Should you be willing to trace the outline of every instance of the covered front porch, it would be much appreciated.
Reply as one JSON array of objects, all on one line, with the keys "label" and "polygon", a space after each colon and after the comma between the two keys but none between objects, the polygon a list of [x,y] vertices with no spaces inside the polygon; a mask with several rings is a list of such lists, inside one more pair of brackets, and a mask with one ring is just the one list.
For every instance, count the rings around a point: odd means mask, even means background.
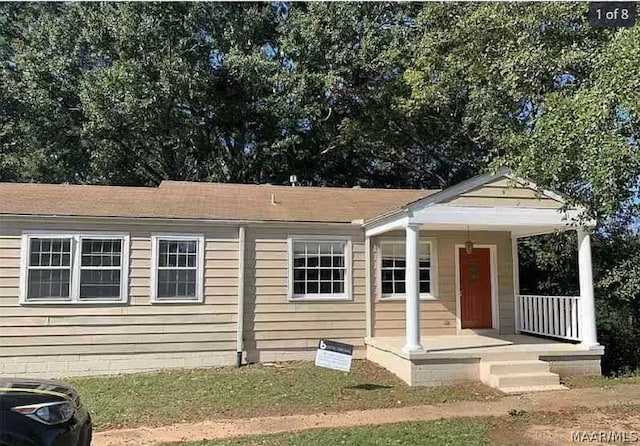
[{"label": "covered front porch", "polygon": [[562,389],[560,377],[572,375],[600,375],[600,358],[603,353],[603,347],[587,347],[579,343],[569,343],[556,340],[520,334],[504,335],[466,333],[468,334],[427,336],[422,338],[423,351],[409,351],[404,350],[405,337],[377,337],[365,339],[368,359],[388,369],[410,385],[444,385],[458,382],[479,381],[508,393],[516,393],[525,391]]},{"label": "covered front porch", "polygon": [[[534,185],[511,178],[504,172],[477,177],[366,223],[367,295],[367,357],[392,371],[411,385],[432,385],[465,380],[479,380],[508,392],[560,388],[559,374],[599,374],[603,349],[597,342],[589,230],[595,225],[592,221],[577,223],[581,209],[566,209],[563,198],[551,192],[538,190]],[[521,295],[519,291],[518,258],[517,242],[519,238],[576,229],[578,237],[579,280],[580,296]],[[387,293],[397,285],[385,283],[385,265],[403,265],[402,296]],[[401,256],[383,248],[392,239]],[[428,249],[424,248],[425,239],[430,244]]]}]

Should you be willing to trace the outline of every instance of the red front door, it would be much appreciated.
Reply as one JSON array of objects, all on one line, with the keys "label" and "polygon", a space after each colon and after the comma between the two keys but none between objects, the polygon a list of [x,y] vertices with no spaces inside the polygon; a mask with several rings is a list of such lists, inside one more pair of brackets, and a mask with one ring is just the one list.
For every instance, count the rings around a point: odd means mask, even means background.
[{"label": "red front door", "polygon": [[461,328],[492,328],[492,303],[490,253],[490,248],[473,248],[472,253],[468,254],[465,248],[460,248],[459,253],[460,275],[460,292]]}]

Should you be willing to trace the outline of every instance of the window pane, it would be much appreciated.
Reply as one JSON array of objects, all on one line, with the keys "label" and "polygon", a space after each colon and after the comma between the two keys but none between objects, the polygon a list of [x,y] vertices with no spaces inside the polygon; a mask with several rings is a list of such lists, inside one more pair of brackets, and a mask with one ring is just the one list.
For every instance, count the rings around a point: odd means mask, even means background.
[{"label": "window pane", "polygon": [[160,298],[179,298],[183,297],[192,298],[196,296],[195,290],[196,290],[196,269],[174,270],[164,270],[158,270],[157,297]]},{"label": "window pane", "polygon": [[158,266],[163,267],[196,267],[197,241],[193,240],[164,240],[160,239],[158,243]]},{"label": "window pane", "polygon": [[307,293],[312,294],[317,294],[318,292],[318,282],[308,282],[307,285]]},{"label": "window pane", "polygon": [[120,267],[121,263],[121,248],[122,240],[116,239],[82,239],[81,266],[86,267]]},{"label": "window pane", "polygon": [[404,279],[403,281],[395,282],[394,287],[395,285],[395,289],[394,293],[396,293],[400,294],[405,293],[405,284]]},{"label": "window pane", "polygon": [[305,294],[305,282],[301,281],[298,281],[294,282],[294,294]]},{"label": "window pane", "polygon": [[331,282],[326,282],[322,281],[324,282],[320,282],[320,293],[327,293],[327,294],[332,292],[332,289]]},{"label": "window pane", "polygon": [[394,270],[393,271],[393,279],[396,281],[400,281],[404,282],[405,278],[405,270],[403,269],[396,269]]},{"label": "window pane", "polygon": [[66,267],[70,266],[71,252],[71,246],[70,239],[35,238],[31,238],[30,243],[29,266],[44,267],[52,266],[59,267]]},{"label": "window pane", "polygon": [[419,280],[424,281],[429,281],[430,279],[430,270],[428,269],[420,269],[419,274]]},{"label": "window pane", "polygon": [[393,283],[390,281],[386,281],[382,282],[382,293],[387,294],[392,294],[393,292]]},{"label": "window pane", "polygon": [[64,299],[69,297],[70,269],[44,269],[42,270],[30,270],[28,274],[28,283],[27,298],[32,299]]},{"label": "window pane", "polygon": [[344,293],[344,282],[333,282],[333,293],[340,294]]},{"label": "window pane", "polygon": [[121,296],[120,288],[121,280],[121,274],[120,270],[92,270],[86,269],[81,271],[80,286],[80,298],[111,299],[119,299]]},{"label": "window pane", "polygon": [[430,293],[430,282],[428,281],[421,281],[420,284],[420,293]]},{"label": "window pane", "polygon": [[330,269],[321,269],[320,272],[320,280],[328,280],[330,281],[332,277],[332,270]]}]

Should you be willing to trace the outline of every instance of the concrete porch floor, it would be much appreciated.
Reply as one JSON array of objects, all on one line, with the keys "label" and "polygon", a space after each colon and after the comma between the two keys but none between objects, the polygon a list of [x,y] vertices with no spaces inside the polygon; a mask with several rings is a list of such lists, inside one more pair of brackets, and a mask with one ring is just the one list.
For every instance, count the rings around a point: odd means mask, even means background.
[{"label": "concrete porch floor", "polygon": [[603,346],[589,348],[582,345],[523,335],[466,334],[456,335],[423,337],[421,341],[425,351],[408,353],[403,351],[404,337],[375,337],[365,339],[368,359],[386,368],[411,385],[437,385],[468,381],[482,381],[489,384],[491,370],[495,370],[496,364],[507,370],[519,370],[521,381],[534,383],[541,376],[534,376],[534,370],[543,373],[554,373],[560,376],[573,375],[600,375],[600,358],[604,352]]},{"label": "concrete porch floor", "polygon": [[589,352],[591,354],[604,353],[603,347],[592,349],[577,344],[524,335],[461,334],[423,337],[422,344],[425,350],[424,352],[404,352],[403,348],[405,341],[403,337],[375,337],[365,339],[365,345],[391,352],[401,357],[409,359],[426,359],[455,357],[478,358],[492,357],[505,354],[541,355],[563,355]]}]

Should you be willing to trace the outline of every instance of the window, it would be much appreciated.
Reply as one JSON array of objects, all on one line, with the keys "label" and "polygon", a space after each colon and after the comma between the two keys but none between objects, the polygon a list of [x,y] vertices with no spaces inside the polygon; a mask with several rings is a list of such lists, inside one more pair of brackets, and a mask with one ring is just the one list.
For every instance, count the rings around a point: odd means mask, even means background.
[{"label": "window", "polygon": [[166,302],[203,301],[203,286],[204,236],[176,235],[154,235],[152,239],[153,247],[153,258],[154,272],[152,276],[152,300],[156,302]]},{"label": "window", "polygon": [[23,235],[23,275],[20,300],[24,303],[79,303],[124,302],[127,298],[128,257],[124,255],[128,250],[129,236],[124,234],[113,235],[100,233],[80,234],[60,234],[28,233]]},{"label": "window", "polygon": [[80,299],[116,299],[120,298],[121,280],[122,252],[122,239],[113,239],[83,238],[81,242],[80,291]]},{"label": "window", "polygon": [[65,301],[70,299],[71,293],[71,275],[72,271],[71,254],[72,238],[30,238],[27,287],[26,299],[34,301]]},{"label": "window", "polygon": [[[381,272],[380,270],[382,298],[404,298],[406,292],[405,279],[406,267],[405,250],[406,248],[404,240],[390,241],[386,240],[381,242]],[[435,291],[434,283],[435,279],[432,258],[432,242],[428,241],[421,241],[419,255],[419,291],[422,298],[433,298]]]},{"label": "window", "polygon": [[347,239],[332,239],[328,240],[322,239],[299,239],[291,238],[290,243],[290,285],[289,294],[291,299],[349,299],[349,285],[350,245]]}]

